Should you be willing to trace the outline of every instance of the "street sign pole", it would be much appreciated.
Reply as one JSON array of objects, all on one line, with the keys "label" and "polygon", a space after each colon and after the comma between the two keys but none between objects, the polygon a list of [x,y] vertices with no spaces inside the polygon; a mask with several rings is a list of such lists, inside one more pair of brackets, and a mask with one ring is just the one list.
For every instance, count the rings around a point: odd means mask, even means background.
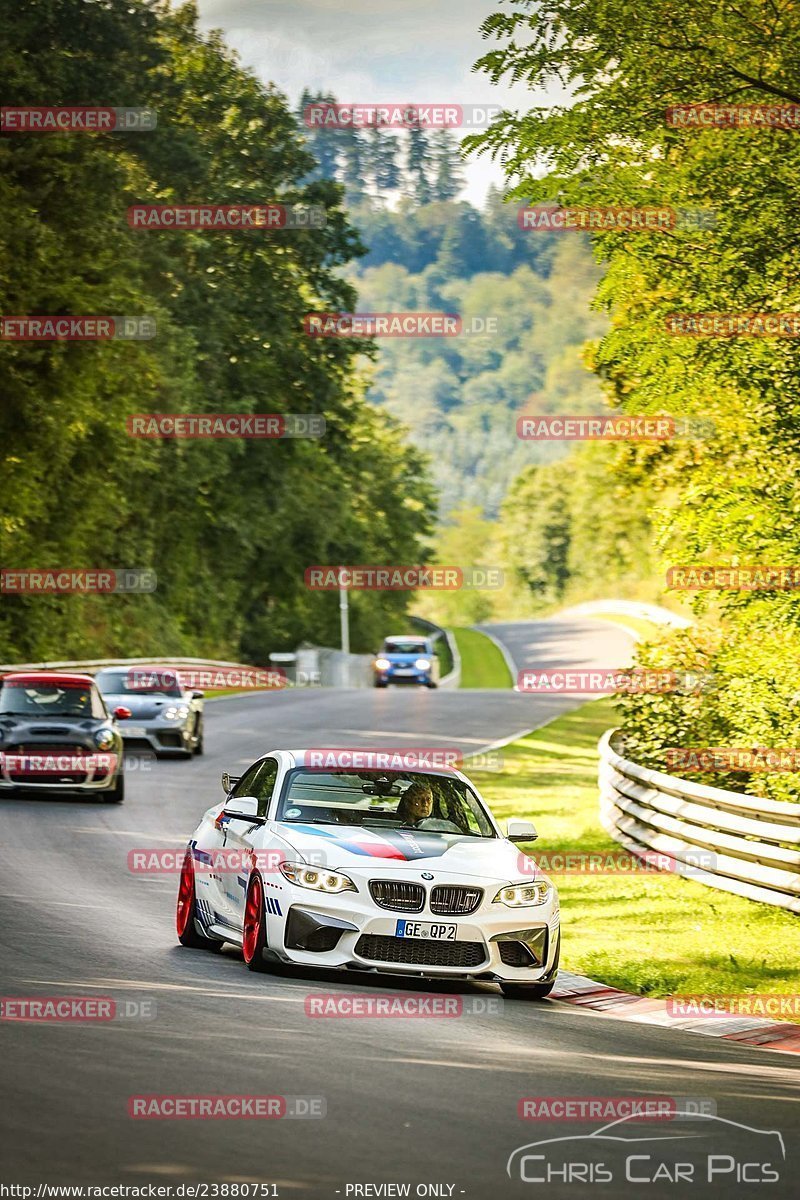
[{"label": "street sign pole", "polygon": [[340,624],[341,630],[341,646],[343,653],[350,654],[349,617],[348,592],[346,588],[340,582],[339,593]]}]

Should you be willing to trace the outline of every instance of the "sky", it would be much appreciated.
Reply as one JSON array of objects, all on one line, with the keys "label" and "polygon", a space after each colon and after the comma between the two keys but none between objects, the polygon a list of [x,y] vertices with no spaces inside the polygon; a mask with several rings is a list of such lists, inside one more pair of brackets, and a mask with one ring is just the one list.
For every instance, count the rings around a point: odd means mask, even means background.
[{"label": "sky", "polygon": [[[333,93],[341,102],[387,102],[485,104],[524,109],[543,100],[523,85],[494,87],[484,73],[471,71],[475,61],[498,42],[482,38],[479,26],[490,13],[507,8],[501,0],[198,0],[202,29],[221,28],[227,41],[264,82],[273,82],[295,106],[304,87]],[[485,156],[467,163],[464,197],[479,205],[491,183],[504,186],[502,167]]]}]

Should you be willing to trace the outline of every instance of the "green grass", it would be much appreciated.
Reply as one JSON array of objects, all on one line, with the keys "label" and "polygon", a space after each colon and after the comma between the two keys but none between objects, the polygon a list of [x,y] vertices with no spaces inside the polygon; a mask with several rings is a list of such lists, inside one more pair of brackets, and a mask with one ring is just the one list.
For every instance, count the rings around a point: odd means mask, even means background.
[{"label": "green grass", "polygon": [[[800,919],[780,909],[748,901],[666,872],[635,875],[554,875],[561,897],[563,930],[562,963],[566,968],[632,992],[657,996],[685,993],[800,993]],[[503,772],[468,770],[498,818],[525,817],[535,821],[540,839],[528,851],[543,853],[620,850],[599,824],[596,743],[603,732],[616,723],[609,699],[589,703],[503,749]]]},{"label": "green grass", "polygon": [[503,656],[495,644],[483,634],[475,630],[461,627],[452,629],[461,659],[461,688],[508,688],[513,686],[513,681]]}]

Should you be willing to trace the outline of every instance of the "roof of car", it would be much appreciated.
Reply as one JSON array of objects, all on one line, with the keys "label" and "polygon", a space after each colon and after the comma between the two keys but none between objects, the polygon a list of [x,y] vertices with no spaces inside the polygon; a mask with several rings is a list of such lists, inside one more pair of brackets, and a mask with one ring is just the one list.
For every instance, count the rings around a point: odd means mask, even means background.
[{"label": "roof of car", "polygon": [[44,671],[9,673],[3,677],[2,683],[27,684],[44,683],[67,687],[91,686],[94,682],[93,678],[86,674],[53,672]]},{"label": "roof of car", "polygon": [[[402,748],[334,747],[296,748],[269,752],[273,754],[281,753],[292,757],[296,766],[321,769],[364,771],[403,771],[446,775],[460,777],[460,772],[457,767],[444,764],[428,763],[424,761],[414,762],[414,757],[420,757],[419,752]],[[338,756],[333,761],[329,763],[329,757]],[[427,754],[440,752],[428,750]],[[410,757],[413,761],[402,761]]]}]

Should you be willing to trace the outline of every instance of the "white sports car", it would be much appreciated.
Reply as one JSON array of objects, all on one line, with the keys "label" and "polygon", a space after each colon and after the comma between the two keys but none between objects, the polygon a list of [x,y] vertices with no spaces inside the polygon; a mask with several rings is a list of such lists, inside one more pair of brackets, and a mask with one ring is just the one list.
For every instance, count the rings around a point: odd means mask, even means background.
[{"label": "white sports car", "polygon": [[529,821],[510,820],[505,836],[466,776],[451,768],[398,770],[324,765],[330,752],[279,750],[259,758],[238,780],[224,774],[225,804],[208,809],[189,842],[182,867],[177,908],[177,933],[182,945],[213,950],[228,942],[242,947],[245,964],[252,970],[268,970],[271,962],[378,971],[435,977],[496,980],[510,997],[542,998],[552,990],[558,967],[560,936],[558,895],[553,883],[513,844],[534,841],[537,832]]}]

